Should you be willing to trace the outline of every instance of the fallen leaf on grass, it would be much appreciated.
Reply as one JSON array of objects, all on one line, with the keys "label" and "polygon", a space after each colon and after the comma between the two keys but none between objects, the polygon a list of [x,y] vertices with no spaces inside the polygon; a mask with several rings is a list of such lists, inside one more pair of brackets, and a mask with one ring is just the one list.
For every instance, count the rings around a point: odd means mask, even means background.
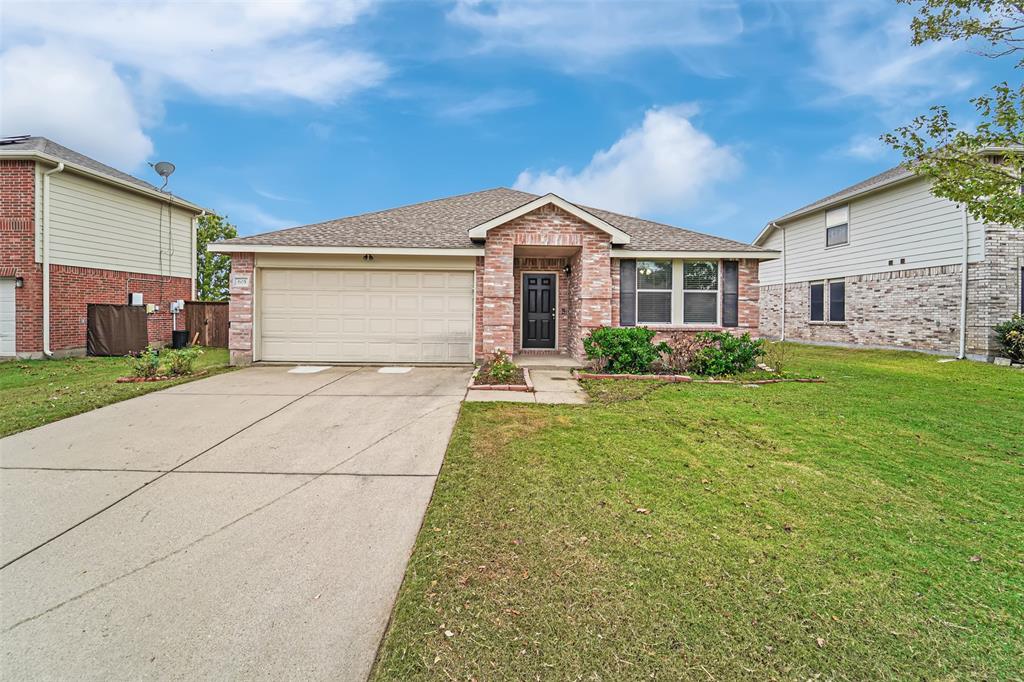
[{"label": "fallen leaf on grass", "polygon": [[974,555],[970,557],[969,561],[973,563],[976,563],[981,561],[982,559],[981,555]]},{"label": "fallen leaf on grass", "polygon": [[636,514],[637,513],[647,515],[651,514],[651,510],[646,508],[640,507],[639,507],[635,509]]},{"label": "fallen leaf on grass", "polygon": [[823,648],[825,645],[825,641],[823,638],[819,637],[817,638],[816,639],[816,643],[819,648]]}]

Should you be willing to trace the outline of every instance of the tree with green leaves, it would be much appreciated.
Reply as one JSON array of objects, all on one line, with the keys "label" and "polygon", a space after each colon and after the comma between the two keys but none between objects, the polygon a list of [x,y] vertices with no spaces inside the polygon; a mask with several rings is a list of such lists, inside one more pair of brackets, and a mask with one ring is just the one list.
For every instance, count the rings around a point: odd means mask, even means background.
[{"label": "tree with green leaves", "polygon": [[[973,130],[962,128],[953,120],[946,106],[933,106],[929,113],[917,117],[910,123],[882,136],[883,140],[903,155],[905,164],[916,173],[933,179],[932,191],[936,195],[964,205],[974,219],[991,223],[1024,226],[1024,196],[1022,190],[1024,163],[1024,87],[1018,79],[1015,83],[1002,82],[994,86],[990,94],[972,98],[979,122]],[[950,40],[968,43],[976,54],[992,59],[1013,58],[1015,73],[1024,69],[1024,2],[1009,0],[897,0],[902,4],[914,6],[918,11],[911,24],[913,45]]]},{"label": "tree with green leaves", "polygon": [[207,246],[212,242],[237,237],[237,229],[224,217],[213,214],[207,214],[198,217],[197,241],[197,275],[196,288],[198,299],[204,301],[223,301],[228,299],[231,259],[229,254],[208,252]]}]

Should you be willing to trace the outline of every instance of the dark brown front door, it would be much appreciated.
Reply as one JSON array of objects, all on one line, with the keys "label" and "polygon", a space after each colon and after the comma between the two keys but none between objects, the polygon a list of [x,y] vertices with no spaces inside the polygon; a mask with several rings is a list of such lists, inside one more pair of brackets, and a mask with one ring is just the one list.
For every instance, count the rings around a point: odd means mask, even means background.
[{"label": "dark brown front door", "polygon": [[556,277],[555,273],[541,274],[523,274],[523,321],[522,348],[555,348],[556,328]]}]

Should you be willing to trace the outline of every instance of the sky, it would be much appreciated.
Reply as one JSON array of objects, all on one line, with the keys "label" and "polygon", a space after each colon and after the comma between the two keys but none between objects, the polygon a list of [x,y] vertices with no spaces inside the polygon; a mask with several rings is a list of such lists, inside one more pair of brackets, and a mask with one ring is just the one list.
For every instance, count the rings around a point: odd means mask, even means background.
[{"label": "sky", "polygon": [[160,181],[146,163],[167,159],[178,166],[167,189],[227,217],[246,235],[500,186],[560,195],[570,201],[750,242],[767,221],[899,163],[898,158],[877,137],[941,102],[965,125],[973,122],[969,100],[999,81],[1015,79],[1009,63],[986,59],[957,44],[909,45],[911,9],[892,0],[660,1],[369,0],[244,2],[178,2],[167,0],[50,2],[5,0],[0,8],[0,135],[39,134],[154,183]]}]

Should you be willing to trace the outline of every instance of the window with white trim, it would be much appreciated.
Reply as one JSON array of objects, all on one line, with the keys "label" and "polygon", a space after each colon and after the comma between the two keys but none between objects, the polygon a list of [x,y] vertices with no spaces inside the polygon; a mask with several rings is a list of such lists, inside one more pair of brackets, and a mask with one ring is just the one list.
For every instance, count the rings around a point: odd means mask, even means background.
[{"label": "window with white trim", "polygon": [[718,294],[719,284],[719,265],[717,261],[683,261],[683,324],[705,324],[714,325],[718,323],[719,305]]},{"label": "window with white trim", "polygon": [[637,261],[636,268],[636,318],[637,324],[670,324],[672,307],[672,261]]},{"label": "window with white trim", "polygon": [[826,247],[838,246],[849,243],[849,206],[844,206],[826,212]]},{"label": "window with white trim", "polygon": [[825,318],[825,301],[824,296],[825,286],[825,282],[810,282],[809,297],[810,306],[809,315],[810,322],[824,322]]}]

